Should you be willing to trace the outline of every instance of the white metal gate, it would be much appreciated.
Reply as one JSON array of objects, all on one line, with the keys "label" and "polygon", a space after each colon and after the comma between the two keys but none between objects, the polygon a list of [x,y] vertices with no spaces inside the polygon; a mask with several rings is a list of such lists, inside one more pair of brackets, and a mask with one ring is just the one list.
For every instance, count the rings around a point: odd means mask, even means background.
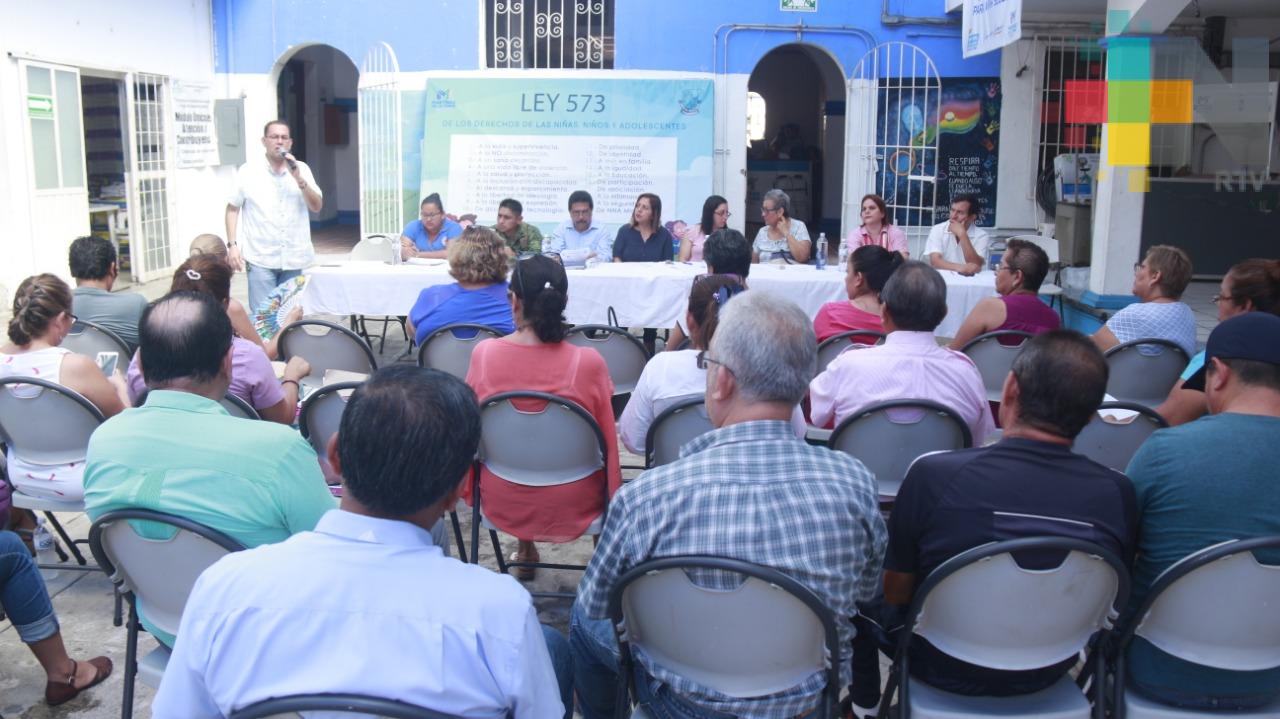
[{"label": "white metal gate", "polygon": [[166,119],[169,108],[169,80],[167,76],[131,72],[126,78],[129,156],[128,191],[129,224],[132,247],[132,272],[136,281],[144,282],[161,276],[172,268],[171,230],[172,226],[172,207],[170,195],[169,129]]},{"label": "white metal gate", "polygon": [[405,198],[403,176],[401,99],[398,88],[399,69],[395,53],[387,43],[377,43],[368,50],[362,63],[358,87],[358,110],[360,213],[361,238],[378,233],[398,238],[408,213],[416,214],[416,198]]},{"label": "white metal gate", "polygon": [[938,112],[941,96],[941,80],[935,64],[923,50],[909,43],[891,42],[876,46],[860,60],[850,77],[846,134],[845,189],[842,218],[843,228],[853,228],[860,224],[860,200],[865,194],[874,193],[884,198],[893,222],[905,230],[913,257],[919,257],[930,226],[935,223],[936,186],[938,171]]}]

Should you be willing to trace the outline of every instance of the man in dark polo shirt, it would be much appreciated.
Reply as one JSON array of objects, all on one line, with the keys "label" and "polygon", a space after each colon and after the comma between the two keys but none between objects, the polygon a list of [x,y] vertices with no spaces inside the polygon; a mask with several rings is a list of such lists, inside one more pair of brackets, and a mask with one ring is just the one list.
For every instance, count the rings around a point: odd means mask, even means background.
[{"label": "man in dark polo shirt", "polygon": [[[890,613],[902,613],[927,575],[947,559],[981,544],[1030,536],[1065,536],[1097,543],[1129,564],[1133,556],[1138,522],[1135,493],[1130,481],[1122,474],[1072,452],[1070,446],[1102,400],[1108,377],[1106,361],[1089,339],[1071,330],[1055,330],[1030,339],[1016,358],[1003,386],[1000,414],[1004,438],[993,446],[927,455],[913,464],[898,494],[889,523],[890,539],[885,561],[884,592]],[[1052,685],[1075,663],[1075,657],[1042,669],[1015,672],[991,670],[958,661],[919,639],[911,651],[912,676],[943,690],[962,694],[1004,696],[1034,692]],[[1061,557],[1019,558],[1025,564],[1041,568],[1057,566]]]}]

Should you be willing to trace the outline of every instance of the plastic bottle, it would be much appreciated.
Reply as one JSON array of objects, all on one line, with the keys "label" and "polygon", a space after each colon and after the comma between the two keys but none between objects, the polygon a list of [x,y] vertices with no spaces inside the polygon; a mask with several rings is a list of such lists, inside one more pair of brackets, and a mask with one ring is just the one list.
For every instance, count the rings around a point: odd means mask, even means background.
[{"label": "plastic bottle", "polygon": [[[58,559],[54,547],[54,538],[45,526],[42,519],[33,533],[33,544],[36,550],[37,563],[43,565],[52,565],[57,563]],[[55,578],[58,574],[57,569],[40,568],[40,572],[43,578],[47,580]]]},{"label": "plastic bottle", "polygon": [[677,261],[679,260],[680,248],[681,243],[680,239],[673,234],[673,250],[672,259]]},{"label": "plastic bottle", "polygon": [[815,249],[815,263],[816,269],[820,270],[824,269],[827,263],[828,242],[824,232],[820,232]]},{"label": "plastic bottle", "polygon": [[840,238],[838,246],[838,267],[842,272],[848,269],[847,265],[849,249],[845,238]]},{"label": "plastic bottle", "polygon": [[549,234],[544,234],[542,240],[541,252],[544,254],[551,252],[552,244],[552,236]]}]

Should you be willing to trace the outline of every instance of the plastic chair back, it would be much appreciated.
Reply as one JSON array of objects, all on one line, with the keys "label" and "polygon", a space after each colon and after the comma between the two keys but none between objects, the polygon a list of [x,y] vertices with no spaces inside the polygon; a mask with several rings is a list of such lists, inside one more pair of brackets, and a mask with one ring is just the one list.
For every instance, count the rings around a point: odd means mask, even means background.
[{"label": "plastic chair back", "polygon": [[[177,634],[183,609],[196,580],[203,571],[225,555],[244,548],[240,543],[224,534],[186,518],[145,509],[121,509],[104,514],[91,524],[89,539],[90,547],[99,564],[111,579],[145,603],[147,619],[164,632]],[[135,523],[166,527],[175,531],[166,539],[148,539],[139,534]]]},{"label": "plastic chair back", "polygon": [[883,344],[886,333],[869,330],[854,330],[841,333],[828,338],[819,344],[817,351],[817,374],[823,372],[827,367],[838,355],[851,348],[863,348]]},{"label": "plastic chair back", "polygon": [[[1018,330],[1000,330],[979,335],[967,343],[961,350],[974,361],[982,377],[987,393],[988,401],[997,402],[1001,400],[1004,382],[1011,368],[1012,362],[1021,350],[1024,343],[1033,336],[1031,333]],[[1016,345],[1004,345],[998,340],[1002,337],[1020,337],[1021,341]]]},{"label": "plastic chair back", "polygon": [[[1105,354],[1109,369],[1107,393],[1119,401],[1133,402],[1154,408],[1164,401],[1189,362],[1189,358],[1181,347],[1171,341],[1155,338],[1146,338],[1124,343],[1110,349]],[[1157,349],[1158,354],[1147,354]]]},{"label": "plastic chair back", "polygon": [[229,719],[268,719],[274,717],[299,717],[299,712],[313,711],[364,716],[384,717],[390,719],[460,719],[455,715],[446,714],[422,707],[394,700],[355,694],[309,694],[270,698],[232,712]]},{"label": "plastic chair back", "polygon": [[281,361],[286,361],[294,356],[301,356],[311,364],[311,373],[302,383],[316,388],[322,384],[325,371],[331,369],[370,374],[378,367],[375,358],[369,345],[354,332],[335,323],[319,320],[301,320],[286,327],[278,336],[278,349]]},{"label": "plastic chair back", "polygon": [[829,442],[830,449],[846,452],[861,461],[876,477],[880,494],[884,497],[895,496],[911,464],[920,456],[931,452],[956,450],[972,446],[971,432],[963,420],[952,410],[938,403],[925,400],[894,400],[870,405],[841,422],[832,433]]},{"label": "plastic chair back", "polygon": [[73,390],[56,383],[33,377],[11,376],[0,380],[0,437],[17,454],[28,462],[51,465],[84,461],[90,436],[105,419],[103,413],[86,398]]},{"label": "plastic chair back", "polygon": [[120,367],[127,367],[132,355],[127,343],[115,333],[105,327],[89,321],[77,319],[70,331],[59,345],[75,353],[96,359],[98,352],[115,352],[119,354]]},{"label": "plastic chair back", "polygon": [[[442,370],[460,379],[465,379],[472,354],[477,344],[483,340],[502,336],[501,332],[485,325],[466,323],[459,323],[445,326],[430,334],[420,346],[418,357],[418,366]],[[471,333],[471,337],[459,337],[459,332]]]},{"label": "plastic chair back", "polygon": [[318,388],[303,401],[299,416],[299,426],[302,436],[307,439],[319,457],[324,458],[330,438],[337,433],[350,391],[360,386],[362,382],[338,382]]},{"label": "plastic chair back", "polygon": [[708,417],[704,399],[701,395],[677,402],[659,413],[649,427],[646,438],[646,469],[667,464],[679,458],[679,450],[687,442],[715,428]]},{"label": "plastic chair back", "polygon": [[395,260],[399,255],[400,247],[398,241],[385,235],[374,234],[361,239],[352,249],[349,256],[349,260],[360,261],[381,261],[395,264]]},{"label": "plastic chair back", "polygon": [[641,341],[622,328],[608,325],[580,325],[569,330],[565,340],[577,346],[595,348],[605,360],[614,388],[614,394],[626,394],[633,391],[644,368],[649,359],[649,355]]},{"label": "plastic chair back", "polygon": [[[1131,402],[1104,402],[1072,444],[1072,451],[1123,473],[1139,447],[1157,430],[1168,426],[1164,419],[1151,408]],[[1105,420],[1100,414],[1109,410],[1125,410],[1139,413],[1126,423],[1118,423]]]},{"label": "plastic chair back", "polygon": [[[641,648],[649,658],[669,671],[734,698],[760,697],[790,689],[818,671],[827,675],[823,716],[830,716],[840,689],[838,669],[840,650],[835,618],[824,602],[807,587],[775,569],[725,557],[683,556],[645,561],[623,575],[610,592],[609,614],[619,633],[619,646],[628,664],[633,645]],[[690,569],[732,572],[745,579],[732,590],[704,588],[695,583],[686,572]]]},{"label": "plastic chair back", "polygon": [[259,413],[247,402],[244,399],[232,394],[228,393],[223,398],[220,403],[228,412],[232,416],[246,419],[257,420],[261,419]]},{"label": "plastic chair back", "polygon": [[548,393],[520,391],[498,394],[481,401],[481,437],[479,447],[479,459],[494,475],[513,483],[529,486],[548,486],[565,484],[586,478],[605,467],[607,452],[604,436],[598,424],[586,410],[572,401]]}]

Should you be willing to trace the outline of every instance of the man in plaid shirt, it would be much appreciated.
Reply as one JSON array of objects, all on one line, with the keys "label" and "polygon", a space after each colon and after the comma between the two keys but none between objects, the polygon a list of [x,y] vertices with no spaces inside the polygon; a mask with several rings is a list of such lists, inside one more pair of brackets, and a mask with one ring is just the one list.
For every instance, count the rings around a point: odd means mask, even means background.
[{"label": "man in plaid shirt", "polygon": [[[887,539],[874,477],[852,456],[809,445],[794,436],[787,421],[815,371],[816,341],[809,318],[792,302],[756,289],[735,297],[723,307],[710,349],[698,357],[707,374],[706,405],[715,430],[685,444],[678,461],[647,472],[624,487],[613,497],[601,539],[580,585],[569,622],[579,707],[586,719],[613,716],[619,651],[607,615],[608,593],[622,574],[647,559],[688,554],[719,555],[773,567],[802,583],[824,600],[837,619],[842,638],[841,681],[850,681],[849,649],[857,601],[870,601],[876,592]],[[638,661],[647,676],[638,685],[642,701],[662,708],[661,716],[792,718],[816,711],[825,678],[819,671],[788,690],[762,697],[732,698],[666,670],[638,651]],[[704,572],[695,576],[696,583],[715,588],[732,588],[741,580],[736,575]]]}]

